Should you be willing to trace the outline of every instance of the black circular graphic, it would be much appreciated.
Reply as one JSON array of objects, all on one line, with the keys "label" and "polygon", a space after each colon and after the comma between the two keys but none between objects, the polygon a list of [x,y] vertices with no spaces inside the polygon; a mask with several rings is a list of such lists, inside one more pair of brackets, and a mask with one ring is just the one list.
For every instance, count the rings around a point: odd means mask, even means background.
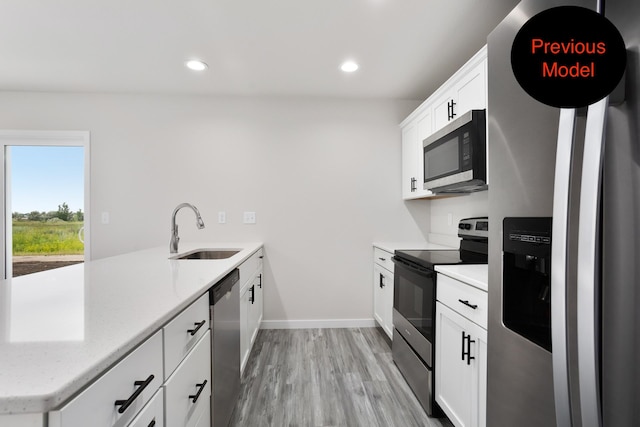
[{"label": "black circular graphic", "polygon": [[586,106],[600,100],[612,92],[622,78],[626,65],[626,50],[624,40],[614,25],[606,18],[592,10],[574,6],[559,6],[539,13],[526,22],[517,34],[512,45],[511,56],[512,69],[519,84],[530,96],[547,105],[564,108],[576,108]]}]

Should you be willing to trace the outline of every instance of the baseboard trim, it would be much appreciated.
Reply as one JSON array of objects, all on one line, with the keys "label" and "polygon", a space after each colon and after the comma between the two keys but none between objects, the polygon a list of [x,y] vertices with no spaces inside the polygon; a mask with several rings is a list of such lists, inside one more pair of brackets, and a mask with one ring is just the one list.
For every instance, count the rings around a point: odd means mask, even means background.
[{"label": "baseboard trim", "polygon": [[374,319],[329,319],[307,320],[263,320],[261,324],[261,329],[291,329],[342,328],[375,327],[376,323]]}]

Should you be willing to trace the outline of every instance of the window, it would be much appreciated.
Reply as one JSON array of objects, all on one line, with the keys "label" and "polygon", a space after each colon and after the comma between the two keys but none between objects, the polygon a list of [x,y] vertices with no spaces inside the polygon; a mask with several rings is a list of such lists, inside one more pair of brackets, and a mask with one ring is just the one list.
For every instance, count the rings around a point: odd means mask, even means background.
[{"label": "window", "polygon": [[88,132],[42,131],[0,131],[3,161],[1,165],[3,210],[1,232],[3,239],[0,265],[3,279],[64,266],[90,259],[89,194],[89,169],[90,149]]}]

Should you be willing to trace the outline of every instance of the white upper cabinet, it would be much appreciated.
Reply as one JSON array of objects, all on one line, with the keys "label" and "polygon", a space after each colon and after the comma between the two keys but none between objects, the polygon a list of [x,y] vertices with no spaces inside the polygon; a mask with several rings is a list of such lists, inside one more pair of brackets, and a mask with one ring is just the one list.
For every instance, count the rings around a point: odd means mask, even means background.
[{"label": "white upper cabinet", "polygon": [[436,95],[433,105],[433,132],[437,131],[452,121],[469,111],[475,109],[483,109],[487,107],[486,80],[487,82],[486,69],[487,65],[486,58],[486,49],[479,51],[479,55],[484,52],[484,57],[475,56],[448,81],[441,89],[444,89],[440,95]]},{"label": "white upper cabinet", "polygon": [[402,173],[403,199],[409,199],[422,198],[432,195],[431,191],[423,189],[423,176],[424,162],[422,152],[422,141],[432,133],[432,110],[426,110],[414,121],[402,129],[402,152],[403,166]]},{"label": "white upper cabinet", "polygon": [[487,105],[487,52],[485,46],[401,123],[402,133],[402,192],[404,200],[433,197],[434,193],[423,189],[424,173],[423,141],[428,137],[456,118],[473,109],[485,109]]}]

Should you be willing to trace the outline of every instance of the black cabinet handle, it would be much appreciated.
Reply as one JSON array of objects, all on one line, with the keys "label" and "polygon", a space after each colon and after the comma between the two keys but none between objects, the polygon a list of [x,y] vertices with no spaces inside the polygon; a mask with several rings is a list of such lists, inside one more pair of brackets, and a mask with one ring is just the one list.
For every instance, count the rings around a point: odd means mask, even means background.
[{"label": "black cabinet handle", "polygon": [[379,260],[384,261],[386,261],[386,258],[380,257],[379,256]]},{"label": "black cabinet handle", "polygon": [[468,335],[467,338],[467,365],[469,365],[471,364],[471,360],[473,360],[476,358],[472,356],[470,356],[470,347],[471,343],[475,343],[475,340],[471,340],[470,337],[470,335]]},{"label": "black cabinet handle", "polygon": [[134,392],[128,399],[124,400],[115,400],[115,406],[120,406],[117,412],[121,414],[125,412],[127,408],[131,405],[147,386],[151,383],[154,377],[152,373],[146,380],[142,381],[135,381],[133,386],[139,386]]},{"label": "black cabinet handle", "polygon": [[195,335],[200,328],[205,325],[206,321],[207,320],[203,320],[202,322],[196,323],[194,322],[195,329],[191,329],[187,330],[188,334],[189,332],[191,336]]},{"label": "black cabinet handle", "polygon": [[456,104],[454,100],[453,99],[447,104],[448,108],[448,120],[449,120],[453,119],[456,115],[455,110],[454,112],[454,107]]},{"label": "black cabinet handle", "polygon": [[384,283],[384,277],[382,273],[379,273],[379,287],[382,288],[385,286]]},{"label": "black cabinet handle", "polygon": [[[476,341],[475,340],[471,340],[471,336],[470,335],[466,335],[464,331],[462,333],[462,355],[461,360],[464,361],[466,355],[467,359],[467,365],[471,365],[471,360],[475,360],[475,357],[471,356],[470,353],[470,347],[471,343],[475,343]],[[466,352],[465,349],[465,340],[467,341],[466,346]]]},{"label": "black cabinet handle", "polygon": [[477,310],[478,305],[472,304],[470,304],[468,300],[464,300],[458,299],[459,302],[475,310],[476,308]]},{"label": "black cabinet handle", "polygon": [[250,289],[251,293],[250,300],[251,304],[254,304],[255,298],[255,285],[252,285]]},{"label": "black cabinet handle", "polygon": [[262,288],[262,274],[259,274],[258,279],[259,279],[259,283],[258,284],[259,288]]},{"label": "black cabinet handle", "polygon": [[462,335],[461,352],[462,352],[461,356],[461,360],[464,361],[466,353],[465,350],[465,345],[466,335],[464,331],[462,331]]},{"label": "black cabinet handle", "polygon": [[413,177],[412,176],[410,186],[411,184],[410,191],[412,192],[416,191],[417,187],[416,186],[416,178]]},{"label": "black cabinet handle", "polygon": [[260,254],[259,259],[263,259],[263,257],[265,256],[261,255]]},{"label": "black cabinet handle", "polygon": [[207,383],[207,382],[206,378],[203,383],[199,384],[195,384],[198,389],[197,393],[194,395],[190,395],[188,396],[191,400],[192,398],[192,403],[195,403],[199,397],[201,393],[205,387]]},{"label": "black cabinet handle", "polygon": [[154,418],[149,424],[148,427],[154,427],[156,424],[156,422]]}]

